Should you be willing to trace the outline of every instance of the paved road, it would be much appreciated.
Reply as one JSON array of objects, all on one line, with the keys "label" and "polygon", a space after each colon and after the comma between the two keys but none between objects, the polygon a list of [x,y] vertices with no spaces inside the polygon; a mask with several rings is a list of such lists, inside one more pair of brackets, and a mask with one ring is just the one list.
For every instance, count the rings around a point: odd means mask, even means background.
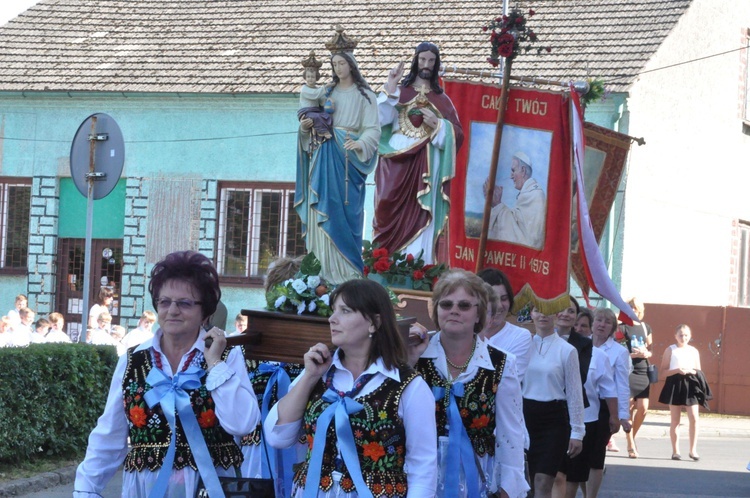
[{"label": "paved road", "polygon": [[[649,438],[639,438],[638,447],[640,458],[630,460],[624,451],[617,453],[608,452],[606,463],[607,469],[600,494],[601,498],[657,498],[750,497],[750,473],[746,469],[750,455],[750,441],[746,438],[699,438],[700,461],[695,462],[687,458],[687,439],[681,439],[681,449],[684,459],[680,461],[671,461],[671,446],[668,438]],[[617,440],[622,451],[626,448],[624,438]]]},{"label": "paved road", "polygon": [[[625,439],[621,433],[614,438],[622,451],[618,453],[609,452],[607,458],[607,469],[600,494],[600,498],[719,498],[750,497],[750,472],[746,470],[750,455],[750,418],[722,417],[701,419],[699,444],[700,462],[694,462],[688,458],[687,427],[684,427],[681,442],[681,450],[685,460],[671,461],[671,447],[668,436],[669,419],[667,412],[656,412],[649,416],[638,438],[639,459],[627,458]],[[23,496],[30,498],[70,498],[74,484],[70,483]],[[103,494],[103,498],[119,498],[121,494],[121,474],[117,473]]]}]

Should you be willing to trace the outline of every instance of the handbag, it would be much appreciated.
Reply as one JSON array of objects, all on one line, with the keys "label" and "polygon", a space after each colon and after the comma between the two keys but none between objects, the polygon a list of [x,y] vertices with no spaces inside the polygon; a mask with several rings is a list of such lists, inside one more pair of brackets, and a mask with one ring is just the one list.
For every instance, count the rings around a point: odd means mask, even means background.
[{"label": "handbag", "polygon": [[[235,466],[236,477],[218,477],[220,484],[226,498],[275,498],[275,494],[274,478],[246,478],[241,476],[239,469]],[[200,478],[195,494],[195,498],[210,498],[201,478]],[[265,440],[262,440],[260,444],[262,444],[265,452],[266,460],[269,470],[269,474],[273,475],[270,465],[270,461]]]},{"label": "handbag", "polygon": [[[240,477],[238,472],[238,477],[219,477],[220,484],[224,492],[225,498],[275,498],[275,493],[273,479],[259,478],[246,478]],[[210,498],[201,480],[196,491],[195,498]]]},{"label": "handbag", "polygon": [[658,383],[659,379],[658,367],[652,363],[648,362],[647,369],[647,376],[650,384]]}]

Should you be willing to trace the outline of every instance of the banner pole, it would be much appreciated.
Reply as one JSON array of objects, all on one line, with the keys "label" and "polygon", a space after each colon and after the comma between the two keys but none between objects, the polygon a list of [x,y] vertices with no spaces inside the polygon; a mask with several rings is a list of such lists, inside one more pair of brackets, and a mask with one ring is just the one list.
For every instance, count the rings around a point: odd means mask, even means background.
[{"label": "banner pole", "polygon": [[486,194],[478,252],[475,272],[479,272],[484,266],[484,257],[488,234],[489,224],[498,166],[499,152],[501,143],[503,127],[509,96],[510,76],[512,63],[512,59],[506,57],[503,73],[502,90],[495,133],[489,176],[489,187]]}]

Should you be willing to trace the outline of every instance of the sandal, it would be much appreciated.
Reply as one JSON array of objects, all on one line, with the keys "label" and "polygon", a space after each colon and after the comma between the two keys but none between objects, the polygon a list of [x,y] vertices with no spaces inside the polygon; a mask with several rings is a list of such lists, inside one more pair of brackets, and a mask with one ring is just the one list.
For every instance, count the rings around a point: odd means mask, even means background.
[{"label": "sandal", "polygon": [[638,452],[633,448],[629,448],[628,451],[628,457],[632,459],[637,459],[639,456]]}]

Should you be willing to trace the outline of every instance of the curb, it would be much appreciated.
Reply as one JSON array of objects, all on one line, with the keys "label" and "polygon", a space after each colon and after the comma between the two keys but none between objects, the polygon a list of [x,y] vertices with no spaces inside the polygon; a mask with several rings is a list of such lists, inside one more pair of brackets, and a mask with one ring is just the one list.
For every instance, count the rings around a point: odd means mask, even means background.
[{"label": "curb", "polygon": [[40,491],[55,486],[67,484],[74,482],[77,466],[70,466],[51,472],[47,472],[28,478],[21,479],[0,483],[0,497],[13,497]]}]

